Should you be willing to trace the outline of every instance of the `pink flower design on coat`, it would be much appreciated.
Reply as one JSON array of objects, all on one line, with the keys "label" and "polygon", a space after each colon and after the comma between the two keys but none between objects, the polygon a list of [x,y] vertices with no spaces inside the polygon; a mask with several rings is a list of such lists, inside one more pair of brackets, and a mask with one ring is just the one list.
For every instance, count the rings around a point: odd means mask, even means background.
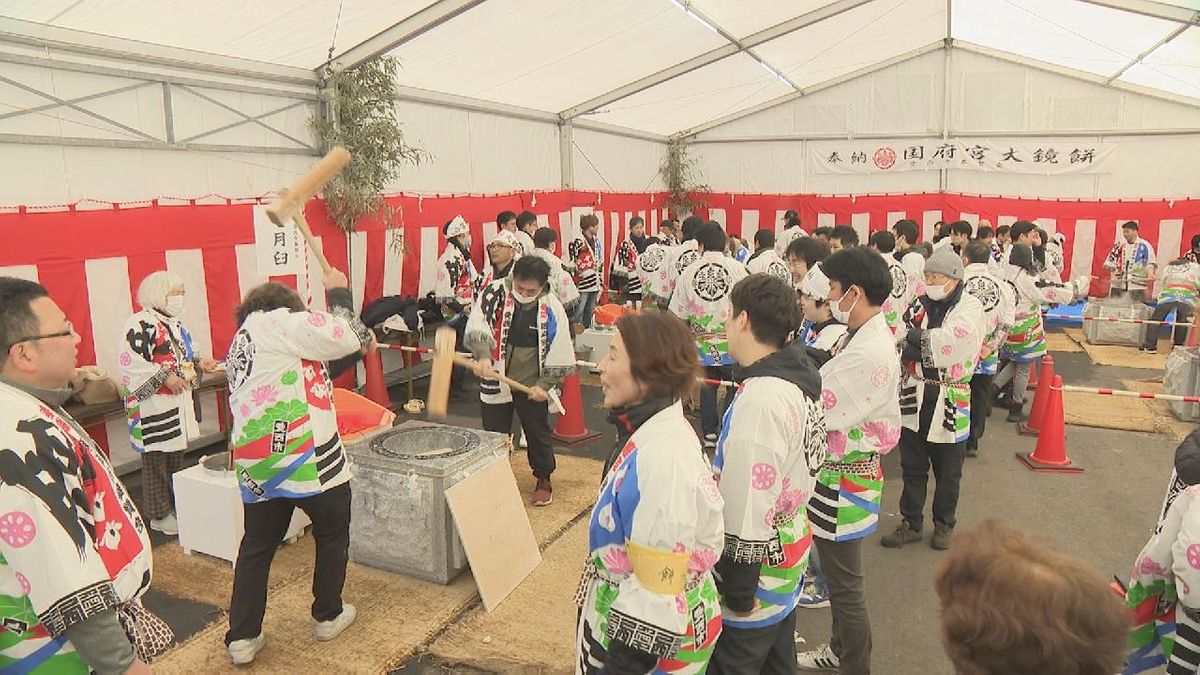
[{"label": "pink flower design on coat", "polygon": [[1196,543],[1189,545],[1186,551],[1186,555],[1189,565],[1194,569],[1200,569],[1200,543]]},{"label": "pink flower design on coat", "polygon": [[28,596],[31,591],[31,585],[26,576],[19,572],[15,573],[15,577],[22,589],[23,595]]},{"label": "pink flower design on coat", "polygon": [[845,434],[839,431],[829,431],[827,434],[827,441],[829,454],[839,460],[844,457],[846,450],[847,438]]},{"label": "pink flower design on coat", "polygon": [[870,377],[872,384],[877,388],[885,386],[890,374],[890,370],[886,365],[881,365],[874,369]]},{"label": "pink flower design on coat", "polygon": [[327,323],[327,317],[322,313],[313,312],[309,314],[307,320],[309,324],[315,327],[324,327]]},{"label": "pink flower design on coat", "polygon": [[1148,576],[1160,578],[1166,578],[1169,574],[1169,570],[1149,556],[1145,556],[1138,560],[1136,568],[1138,574]]},{"label": "pink flower design on coat", "polygon": [[239,411],[243,418],[249,418],[252,412],[251,408],[245,404],[241,404]]},{"label": "pink flower design on coat", "polygon": [[615,575],[621,575],[631,573],[633,568],[631,561],[625,549],[621,548],[614,548],[607,553],[603,558],[605,566],[609,572]]},{"label": "pink flower design on coat", "polygon": [[962,378],[964,374],[964,369],[961,363],[954,363],[948,370],[948,374],[951,380],[957,380]]},{"label": "pink flower design on coat", "polygon": [[275,403],[280,392],[272,385],[264,385],[251,390],[251,401],[257,407],[261,407],[269,403]]},{"label": "pink flower design on coat", "polygon": [[774,519],[776,514],[776,510],[773,506],[764,516],[764,524],[768,527],[774,527]]},{"label": "pink flower design on coat", "polygon": [[681,542],[677,541],[673,548],[673,552],[677,554],[682,553],[686,553],[687,549],[685,545]]},{"label": "pink flower design on coat", "polygon": [[777,472],[775,468],[769,464],[761,462],[755,464],[752,468],[752,486],[755,490],[764,491],[774,486],[777,478]]},{"label": "pink flower design on coat", "polygon": [[344,336],[344,331],[340,325],[334,325],[332,332],[332,336],[334,340],[339,340]]},{"label": "pink flower design on coat", "polygon": [[0,539],[14,548],[21,548],[31,543],[37,534],[37,527],[32,517],[27,513],[20,511],[12,511],[0,516]]},{"label": "pink flower design on coat", "polygon": [[953,349],[951,345],[945,345],[940,349],[942,356],[948,356],[952,353]]},{"label": "pink flower design on coat", "polygon": [[708,549],[699,549],[694,551],[689,560],[688,567],[689,574],[702,574],[715,566],[719,557],[716,551]]},{"label": "pink flower design on coat", "polygon": [[836,395],[830,390],[824,389],[821,394],[821,399],[825,410],[832,410],[836,405],[838,400]]},{"label": "pink flower design on coat", "polygon": [[863,434],[871,441],[874,446],[881,449],[886,448],[890,449],[898,443],[901,432],[899,427],[893,427],[886,422],[880,420],[864,423],[862,426]]},{"label": "pink flower design on coat", "polygon": [[676,609],[679,614],[686,614],[687,610],[687,606],[684,594],[676,595]]},{"label": "pink flower design on coat", "polygon": [[1180,589],[1183,595],[1190,595],[1190,587],[1188,583],[1184,580],[1180,579],[1179,581]]},{"label": "pink flower design on coat", "polygon": [[132,360],[131,355],[127,352],[122,352],[119,357],[119,362],[121,366],[127,367],[131,364]]},{"label": "pink flower design on coat", "polygon": [[963,326],[956,326],[953,331],[953,333],[956,339],[963,339],[967,336],[968,332]]}]

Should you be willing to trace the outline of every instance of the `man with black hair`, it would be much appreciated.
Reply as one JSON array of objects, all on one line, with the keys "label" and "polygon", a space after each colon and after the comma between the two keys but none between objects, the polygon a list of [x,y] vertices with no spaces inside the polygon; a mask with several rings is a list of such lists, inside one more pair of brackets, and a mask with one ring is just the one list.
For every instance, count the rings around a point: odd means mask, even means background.
[{"label": "man with black hair", "polygon": [[982,241],[990,248],[992,246],[995,237],[993,229],[988,225],[986,220],[981,220],[975,235],[975,239]]},{"label": "man with black hair", "polygon": [[[695,337],[701,365],[705,367],[708,378],[719,380],[732,380],[734,359],[730,354],[725,327],[731,316],[730,294],[735,284],[747,276],[746,267],[724,254],[726,237],[724,231],[717,223],[711,221],[700,226],[693,235],[704,252],[681,272],[669,305],[669,310],[687,324]],[[705,449],[711,454],[715,449],[721,416],[717,409],[717,386],[704,384],[700,391],[701,424]],[[725,406],[729,404],[730,396],[725,396]]]},{"label": "man with black hair", "polygon": [[581,297],[571,274],[567,269],[565,262],[555,253],[559,234],[551,228],[547,227],[538,229],[533,236],[535,248],[532,254],[546,261],[550,269],[549,282],[550,293],[557,297],[570,315]]},{"label": "man with black hair", "polygon": [[832,229],[829,235],[829,241],[831,252],[836,252],[854,246],[858,246],[860,242],[858,234],[851,226],[845,225],[836,225]]},{"label": "man with black hair", "polygon": [[890,294],[882,309],[889,327],[894,334],[899,330],[904,312],[913,299],[909,291],[908,276],[906,270],[893,254],[896,244],[896,237],[892,232],[881,230],[872,234],[870,240],[870,247],[879,252],[887,264],[892,278],[892,285]]},{"label": "man with black hair", "polygon": [[71,394],[70,381],[75,372],[79,334],[42,285],[22,279],[0,276],[0,449],[0,512],[5,513],[5,533],[0,539],[0,575],[7,581],[10,606],[5,615],[6,638],[0,650],[0,660],[10,672],[152,673],[131,642],[122,623],[139,614],[130,610],[151,584],[151,544],[145,524],[105,455],[90,436],[62,407]]},{"label": "man with black hair", "polygon": [[516,216],[516,228],[515,233],[520,244],[519,254],[524,255],[528,255],[532,253],[535,248],[533,237],[537,230],[539,229],[537,215],[530,211],[525,210]]},{"label": "man with black hair", "polygon": [[808,505],[815,544],[828,585],[833,621],[832,641],[797,656],[801,670],[831,670],[852,674],[870,673],[871,631],[865,596],[862,541],[877,528],[883,482],[880,458],[895,446],[900,436],[900,413],[897,395],[900,373],[894,338],[880,310],[891,289],[891,276],[881,255],[865,247],[854,247],[832,254],[821,263],[821,270],[829,280],[829,306],[834,318],[846,325],[848,331],[831,351],[831,358],[820,367],[829,452],[819,471],[815,488]]},{"label": "man with black hair", "polygon": [[911,302],[924,293],[924,268],[927,255],[918,248],[920,228],[914,219],[901,219],[891,227],[896,239],[895,250],[891,256],[899,262],[904,271],[905,291],[903,302],[890,306],[889,310],[896,309],[895,316],[889,311],[889,325],[897,333],[901,325],[902,314]]},{"label": "man with black hair", "polygon": [[601,263],[604,259],[602,243],[599,238],[599,218],[593,214],[585,214],[580,217],[579,227],[580,233],[568,246],[568,254],[574,273],[574,280],[581,296],[573,318],[575,322],[587,328],[591,327],[595,307],[598,301],[602,286],[601,271]]},{"label": "man with black hair", "polygon": [[[622,302],[633,302],[640,301],[642,294],[642,285],[640,277],[637,272],[637,259],[641,252],[645,250],[647,243],[645,233],[645,223],[643,217],[635,216],[629,220],[629,237],[619,244],[615,253],[610,273],[611,286],[613,290],[621,294]],[[637,247],[641,244],[641,250]]]},{"label": "man with black hair", "polygon": [[663,220],[659,223],[658,234],[654,238],[660,245],[668,247],[679,244],[679,219],[671,218]]},{"label": "man with black hair", "polygon": [[796,670],[794,634],[798,589],[807,569],[811,542],[805,499],[812,491],[827,449],[820,375],[799,341],[787,342],[801,320],[792,287],[773,275],[758,273],[738,281],[730,296],[733,317],[726,325],[730,353],[741,368],[738,389],[726,414],[727,428],[721,438],[713,463],[724,501],[725,547],[716,569],[722,608],[723,631],[708,667],[710,673],[790,673]]},{"label": "man with black hair", "polygon": [[1036,245],[1035,241],[1037,226],[1030,221],[1018,220],[1011,225],[1008,231],[1010,242],[1003,250],[992,265],[992,273],[999,277],[1004,277],[1013,245],[1020,244],[1028,245],[1031,249]]},{"label": "man with black hair", "polygon": [[809,271],[818,263],[830,255],[829,247],[822,241],[814,237],[803,237],[795,240],[789,245],[785,257],[791,275],[792,285],[799,288]]},{"label": "man with black hair", "polygon": [[[456,330],[456,349],[461,349],[464,331],[474,297],[481,280],[470,255],[471,236],[467,222],[459,215],[444,225],[443,233],[447,241],[446,247],[438,261],[433,292],[435,298],[441,305],[446,324]],[[451,396],[456,397],[461,393],[463,382],[463,368],[455,365],[451,382]]]},{"label": "man with black hair", "polygon": [[1127,295],[1136,302],[1147,303],[1149,289],[1153,287],[1157,266],[1154,250],[1150,243],[1139,236],[1139,224],[1134,221],[1127,221],[1120,227],[1123,240],[1115,244],[1106,258],[1103,266],[1112,273],[1110,297],[1121,297]]},{"label": "man with black hair", "polygon": [[[548,288],[550,266],[539,256],[527,256],[518,260],[510,277],[494,282],[482,291],[479,301],[472,311],[466,332],[465,345],[477,359],[476,373],[481,379],[480,389],[482,418],[484,430],[512,434],[514,408],[527,439],[528,459],[537,482],[530,502],[535,506],[545,506],[552,502],[551,475],[555,469],[552,435],[549,424],[548,393],[575,369],[574,356],[566,310]],[[504,375],[531,388],[530,394],[512,390],[496,376]]]},{"label": "man with black hair", "polygon": [[989,271],[990,248],[985,241],[977,239],[968,243],[963,254],[965,287],[967,292],[976,298],[983,307],[985,318],[983,341],[977,366],[970,382],[971,391],[970,434],[966,442],[966,456],[971,457],[977,456],[979,441],[985,430],[986,422],[992,408],[991,385],[998,368],[999,351],[1006,339],[1014,318],[1016,297],[1012,287]]},{"label": "man with black hair", "polygon": [[815,229],[812,235],[812,237],[824,243],[829,244],[830,236],[833,230],[833,227],[827,226],[820,226]]},{"label": "man with black hair", "polygon": [[802,228],[800,218],[797,210],[793,209],[788,209],[783,216],[783,229],[776,238],[775,245],[774,243],[776,255],[781,259],[785,258],[787,247],[796,239],[808,236],[806,231]]},{"label": "man with black hair", "polygon": [[685,219],[679,228],[682,238],[681,243],[665,249],[654,273],[649,276],[649,284],[643,284],[643,295],[649,293],[662,308],[666,308],[670,303],[676,283],[683,269],[699,259],[703,249],[696,240],[698,231],[706,222],[703,218],[693,215]]},{"label": "man with black hair", "polygon": [[766,273],[778,277],[786,283],[791,282],[791,274],[786,263],[780,258],[775,249],[776,241],[774,231],[767,229],[761,229],[754,235],[755,251],[746,262],[747,269],[751,274],[760,273]]},{"label": "man with black hair", "polygon": [[946,227],[949,237],[950,244],[955,254],[961,256],[964,248],[968,241],[970,241],[973,233],[971,224],[964,220],[958,220],[951,223]]}]

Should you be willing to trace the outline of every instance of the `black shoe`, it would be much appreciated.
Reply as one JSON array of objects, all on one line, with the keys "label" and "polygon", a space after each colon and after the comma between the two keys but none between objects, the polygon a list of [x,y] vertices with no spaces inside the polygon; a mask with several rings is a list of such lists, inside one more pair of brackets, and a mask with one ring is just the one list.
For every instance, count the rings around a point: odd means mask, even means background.
[{"label": "black shoe", "polygon": [[978,457],[978,449],[975,447],[967,447],[965,450],[965,457]]},{"label": "black shoe", "polygon": [[931,538],[930,545],[934,550],[945,550],[950,549],[952,530],[950,526],[940,523],[935,523],[934,532]]},{"label": "black shoe", "polygon": [[1028,415],[1023,412],[1023,405],[1010,410],[1006,418],[1006,421],[1011,422],[1024,422],[1028,420]]},{"label": "black shoe", "polygon": [[892,533],[881,538],[881,545],[888,548],[901,548],[906,544],[920,541],[922,537],[921,531],[911,528],[907,521],[902,521]]}]

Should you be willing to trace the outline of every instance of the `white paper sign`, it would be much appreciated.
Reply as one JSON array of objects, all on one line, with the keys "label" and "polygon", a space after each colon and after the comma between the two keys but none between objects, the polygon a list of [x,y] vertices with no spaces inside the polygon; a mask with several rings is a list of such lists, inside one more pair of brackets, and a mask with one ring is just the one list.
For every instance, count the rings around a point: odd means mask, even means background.
[{"label": "white paper sign", "polygon": [[281,226],[276,226],[268,217],[264,206],[256,205],[253,209],[256,257],[259,275],[264,277],[301,274],[306,268],[306,248],[301,235],[290,219]]},{"label": "white paper sign", "polygon": [[890,141],[809,144],[810,159],[817,172],[847,174],[878,174],[902,171],[951,169],[1046,175],[1110,172],[1116,146],[1087,142],[1058,141],[1037,143],[1010,143],[928,140]]}]

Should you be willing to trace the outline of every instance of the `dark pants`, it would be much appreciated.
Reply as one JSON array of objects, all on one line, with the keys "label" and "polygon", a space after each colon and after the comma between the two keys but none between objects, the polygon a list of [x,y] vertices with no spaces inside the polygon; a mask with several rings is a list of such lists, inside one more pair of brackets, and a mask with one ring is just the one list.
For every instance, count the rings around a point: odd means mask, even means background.
[{"label": "dark pants", "polygon": [[[1179,302],[1167,302],[1158,304],[1151,316],[1151,321],[1163,321],[1172,310],[1176,311],[1175,323],[1186,323],[1190,321],[1193,310],[1192,306]],[[1162,326],[1149,324],[1146,331],[1146,336],[1143,347],[1148,349],[1156,347]],[[1189,326],[1173,326],[1173,344],[1177,346],[1185,344]]]},{"label": "dark pants", "polygon": [[[702,383],[700,393],[700,411],[702,432],[704,436],[716,436],[719,432],[722,419],[728,407],[732,397],[732,389],[726,387],[725,396],[719,410],[717,405],[718,391],[718,385]],[[705,377],[709,379],[731,381],[734,377],[734,366],[705,366]]]},{"label": "dark pants", "polygon": [[230,627],[225,637],[226,644],[239,640],[254,638],[261,633],[267,598],[269,571],[276,549],[282,542],[292,517],[294,508],[300,508],[311,520],[316,549],[312,588],[314,599],[311,611],[316,621],[330,621],[342,613],[342,592],[346,576],[348,557],[351,492],[349,482],[318,495],[301,499],[276,499],[244,505],[244,531],[235,568],[230,614]]},{"label": "dark pants", "polygon": [[970,424],[970,434],[965,447],[978,450],[980,440],[984,433],[987,419],[991,412],[992,403],[991,388],[994,376],[974,373],[970,381],[971,394],[970,403],[971,409]]},{"label": "dark pants", "polygon": [[592,326],[594,311],[600,295],[600,291],[593,291],[580,293],[580,298],[575,312],[574,321],[583,325],[585,329]]},{"label": "dark pants", "polygon": [[142,515],[150,519],[161,519],[170,514],[174,509],[173,475],[184,467],[187,463],[185,451],[168,452],[150,451],[142,454],[142,476],[143,506]]},{"label": "dark pants", "polygon": [[905,428],[901,430],[900,442],[903,489],[900,501],[901,515],[913,530],[921,531],[923,523],[923,512],[926,496],[929,471],[931,467],[935,478],[935,487],[932,507],[933,521],[953,528],[956,523],[955,517],[964,457],[964,443],[941,444],[927,442],[925,434]]},{"label": "dark pants", "polygon": [[840,675],[869,675],[872,646],[870,622],[865,593],[865,577],[863,569],[862,538],[846,541],[836,542],[813,536],[813,542],[819,553],[822,569],[828,584],[832,618],[832,631],[830,647],[840,662],[839,671]]},{"label": "dark pants", "polygon": [[758,673],[769,675],[781,675],[797,673],[796,650],[794,639],[796,609],[778,624],[760,628],[744,629],[725,624],[713,652],[707,672],[713,675]]},{"label": "dark pants", "polygon": [[482,424],[485,430],[510,435],[513,431],[513,417],[514,407],[526,438],[528,460],[534,476],[540,479],[549,479],[556,467],[553,445],[553,439],[549,423],[549,415],[548,402],[535,402],[522,392],[512,391],[512,403],[497,404],[481,403]]}]

